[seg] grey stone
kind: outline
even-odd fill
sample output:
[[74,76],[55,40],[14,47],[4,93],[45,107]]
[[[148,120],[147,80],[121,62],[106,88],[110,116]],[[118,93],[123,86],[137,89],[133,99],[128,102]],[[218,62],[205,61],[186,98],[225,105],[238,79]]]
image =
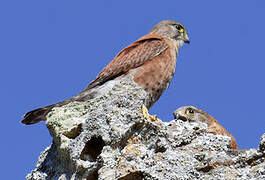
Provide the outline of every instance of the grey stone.
[[92,180],[96,179],[105,180],[111,180],[115,179],[124,180],[140,179],[153,180],[157,179],[161,180],[174,179],[265,179],[265,134],[261,137],[260,145],[257,149],[241,150],[233,150],[229,146],[231,140],[230,137],[207,133],[207,125],[203,123],[192,123],[173,120],[170,122],[153,121],[144,117],[141,111],[141,107],[145,102],[148,95],[133,82],[129,79],[125,79],[116,84],[110,91],[86,102],[74,102],[61,107],[54,108],[48,115],[46,124],[53,138],[53,144],[41,153],[35,169],[25,177],[29,180],[44,179],[83,179]]

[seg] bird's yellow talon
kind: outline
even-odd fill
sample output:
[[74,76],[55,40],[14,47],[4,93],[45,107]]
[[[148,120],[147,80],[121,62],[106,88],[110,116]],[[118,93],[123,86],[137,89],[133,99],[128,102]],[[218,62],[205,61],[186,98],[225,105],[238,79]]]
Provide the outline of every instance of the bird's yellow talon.
[[148,111],[148,110],[145,105],[142,105],[141,109],[143,116],[147,119],[151,119],[149,120],[154,121],[163,122],[156,116],[158,115],[150,115]]

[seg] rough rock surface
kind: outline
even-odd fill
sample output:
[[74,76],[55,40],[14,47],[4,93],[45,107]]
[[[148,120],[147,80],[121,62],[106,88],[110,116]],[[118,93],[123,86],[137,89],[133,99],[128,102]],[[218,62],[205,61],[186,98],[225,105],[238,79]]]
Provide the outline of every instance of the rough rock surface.
[[147,94],[133,82],[127,80],[115,85],[112,90],[87,102],[77,102],[71,103],[62,107],[55,108],[48,115],[47,122],[47,126],[53,138],[53,143],[41,153],[35,169],[31,173],[27,175],[27,179],[58,179],[62,180],[66,179],[109,180],[115,179],[124,180],[157,179],[165,180],[168,179],[265,179],[265,133],[262,137],[258,149],[240,150],[232,150],[229,146],[230,138],[226,136],[217,135],[206,132],[208,127],[203,123],[192,123],[173,120],[167,123],[158,121],[152,121],[144,117],[141,111],[141,106],[145,100]]

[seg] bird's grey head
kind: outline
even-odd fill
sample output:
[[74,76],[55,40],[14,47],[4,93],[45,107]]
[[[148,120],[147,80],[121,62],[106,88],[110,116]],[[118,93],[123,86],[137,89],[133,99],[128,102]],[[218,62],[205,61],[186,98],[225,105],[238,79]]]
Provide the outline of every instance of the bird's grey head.
[[174,111],[174,118],[178,120],[186,121],[190,121],[203,122],[209,124],[212,117],[205,112],[193,106],[183,106]]
[[190,41],[185,28],[183,25],[177,22],[170,20],[166,20],[160,22],[151,29],[150,34],[157,34],[172,40],[177,43],[178,48],[182,46],[185,43],[190,43]]

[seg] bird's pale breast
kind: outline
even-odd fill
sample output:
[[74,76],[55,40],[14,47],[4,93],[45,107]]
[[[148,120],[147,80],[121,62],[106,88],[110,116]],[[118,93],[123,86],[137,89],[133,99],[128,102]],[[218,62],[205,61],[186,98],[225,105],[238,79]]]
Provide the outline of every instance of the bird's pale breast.
[[167,89],[170,83],[175,71],[176,61],[176,52],[172,52],[172,48],[169,48],[163,52],[159,55],[150,60],[141,66],[137,68],[133,69],[129,71],[129,74],[133,76],[136,83],[145,89],[150,95],[150,104],[146,104],[148,108],[152,106],[152,102],[155,102],[161,95],[164,90]]

